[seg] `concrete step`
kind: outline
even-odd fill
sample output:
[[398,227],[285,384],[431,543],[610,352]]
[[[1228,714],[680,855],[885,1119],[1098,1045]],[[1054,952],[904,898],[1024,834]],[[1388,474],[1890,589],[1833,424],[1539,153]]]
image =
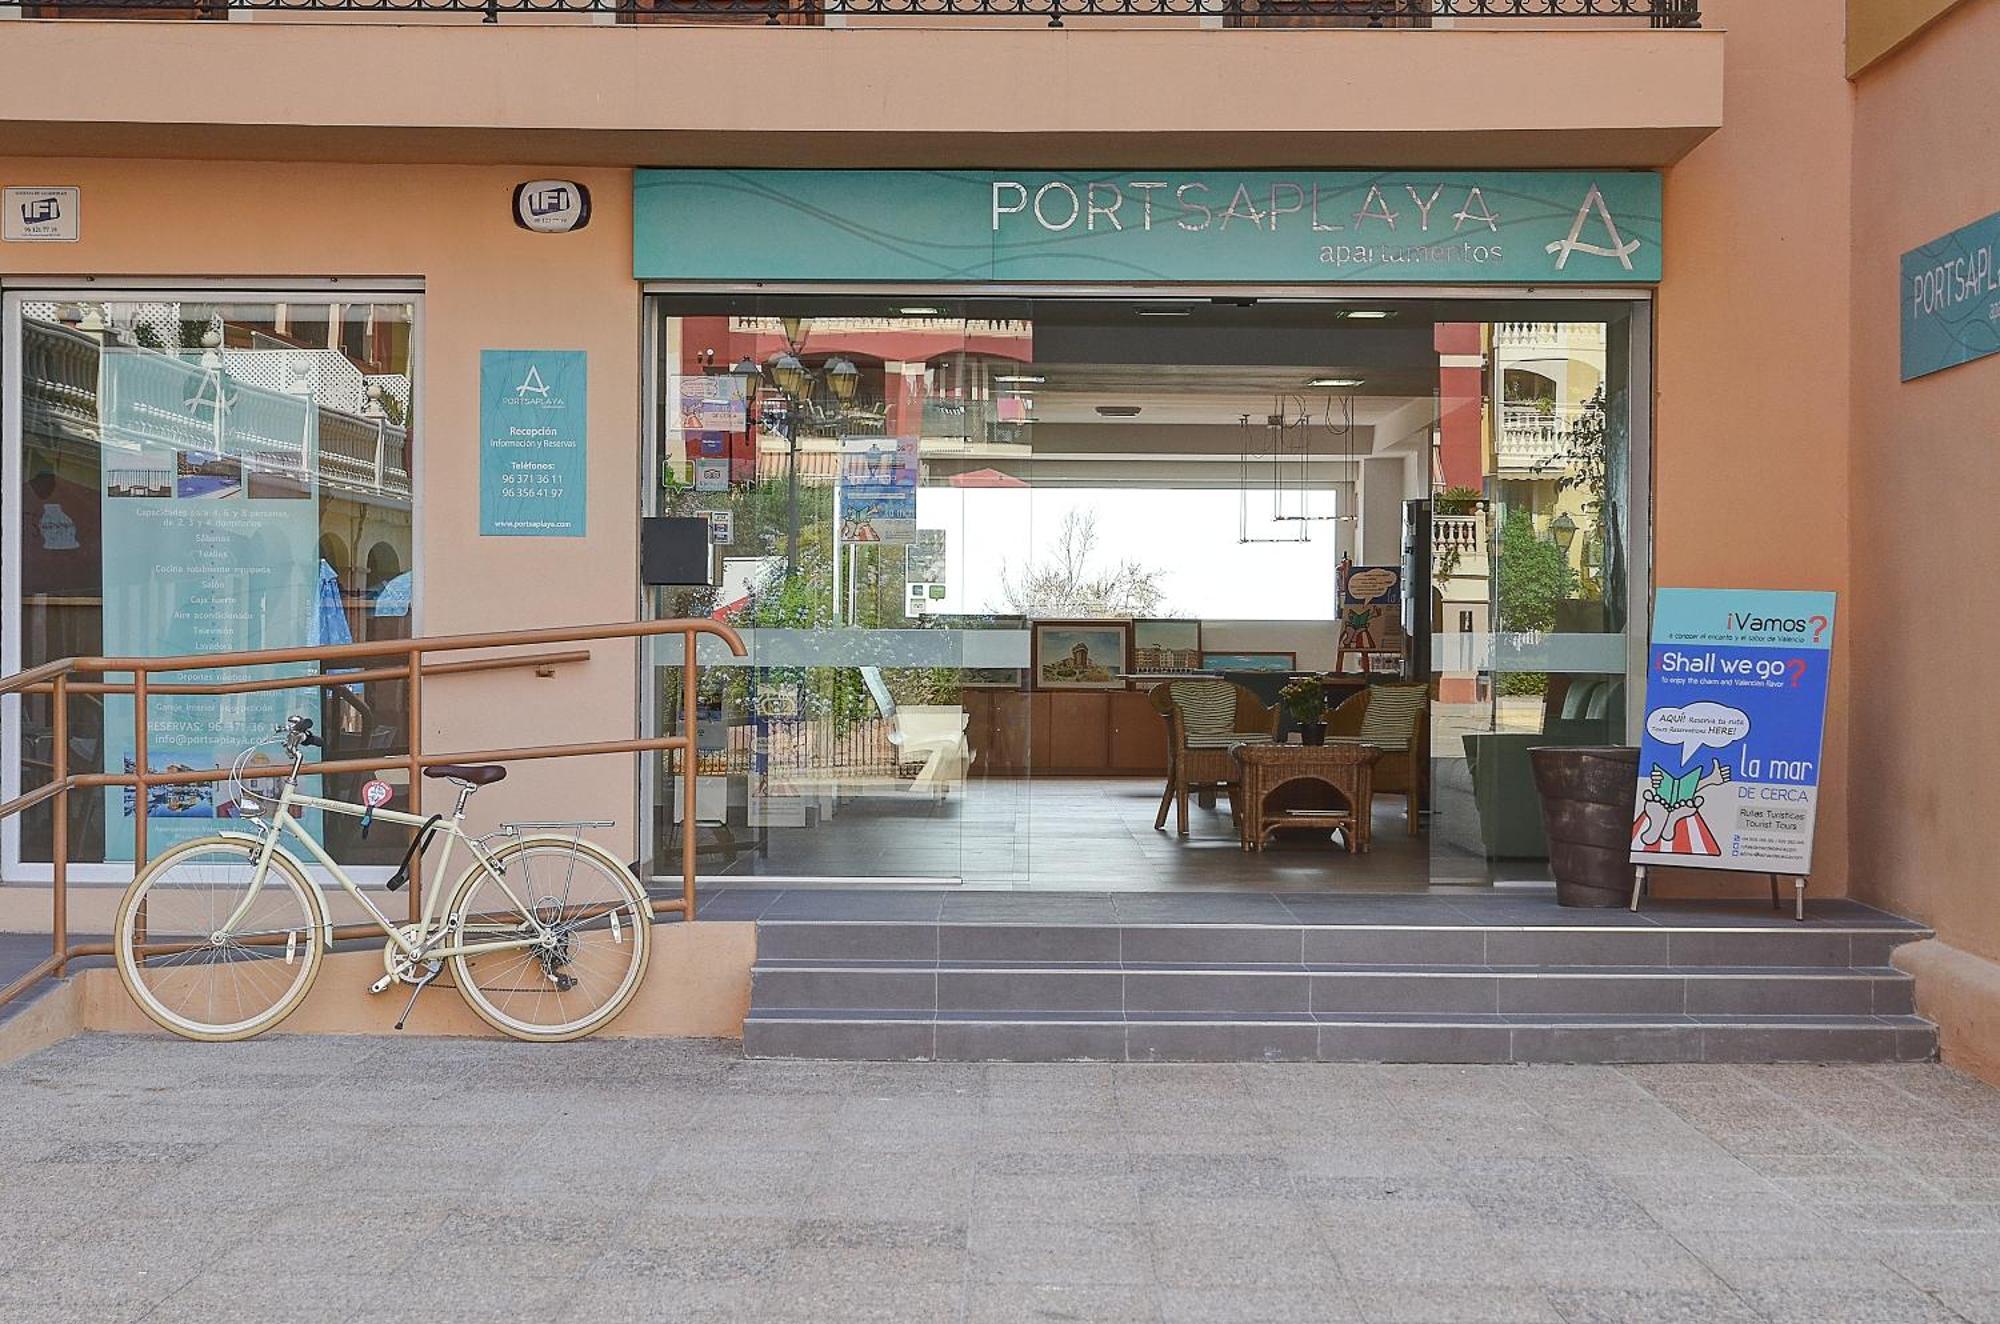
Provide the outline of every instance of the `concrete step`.
[[1433,1062],[1437,1063],[1836,1062],[1872,1063],[1928,1060],[1936,1054],[1936,1027],[1916,1016],[1654,1016],[1449,1014],[1431,1015],[1183,1016],[1104,1013],[944,1013],[759,1011],[744,1021],[746,1056],[856,1060]]

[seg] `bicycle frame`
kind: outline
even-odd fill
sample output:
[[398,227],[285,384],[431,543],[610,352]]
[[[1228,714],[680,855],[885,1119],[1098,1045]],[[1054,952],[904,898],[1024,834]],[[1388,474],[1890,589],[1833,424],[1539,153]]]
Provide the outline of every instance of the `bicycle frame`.
[[[287,777],[262,833],[250,882],[242,900],[221,928],[226,933],[243,922],[269,874],[270,862],[282,836],[291,835],[365,909],[380,929],[411,959],[429,961],[455,955],[472,955],[533,947],[544,941],[549,927],[513,892],[504,874],[478,840],[462,829],[468,794],[462,792],[452,816],[439,818],[437,827],[446,838],[424,896],[414,939],[369,898],[291,811],[296,806],[359,818],[370,812],[366,806],[304,794],[296,788],[301,765],[295,755],[292,774]],[[442,920],[436,931],[440,936],[453,932],[452,917],[438,916],[439,899],[456,844],[463,842],[476,861],[535,930],[530,937],[435,947],[431,942],[434,920]],[[374,808],[373,817],[421,830],[429,817],[385,808]],[[331,949],[333,924],[328,914],[323,944]]]

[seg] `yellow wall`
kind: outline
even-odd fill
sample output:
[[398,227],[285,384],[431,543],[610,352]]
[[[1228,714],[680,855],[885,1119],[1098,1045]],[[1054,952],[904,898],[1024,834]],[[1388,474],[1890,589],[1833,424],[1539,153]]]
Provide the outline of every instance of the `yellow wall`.
[[1876,61],[1889,54],[1964,0],[1847,0],[1848,26],[1846,67],[1850,77],[1858,75]]

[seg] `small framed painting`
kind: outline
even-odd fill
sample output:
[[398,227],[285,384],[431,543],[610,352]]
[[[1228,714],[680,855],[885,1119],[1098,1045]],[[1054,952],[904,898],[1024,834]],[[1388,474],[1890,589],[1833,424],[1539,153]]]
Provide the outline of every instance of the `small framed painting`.
[[1296,670],[1296,652],[1286,651],[1206,652],[1202,653],[1203,669],[1207,671],[1234,672],[1248,671],[1289,673]]
[[1198,672],[1201,668],[1201,622],[1197,619],[1162,619],[1136,619],[1133,624],[1132,672],[1145,675],[1166,675]]
[[1046,690],[1123,689],[1131,655],[1131,623],[1127,621],[1042,621],[1032,622],[1032,668],[1035,688]]

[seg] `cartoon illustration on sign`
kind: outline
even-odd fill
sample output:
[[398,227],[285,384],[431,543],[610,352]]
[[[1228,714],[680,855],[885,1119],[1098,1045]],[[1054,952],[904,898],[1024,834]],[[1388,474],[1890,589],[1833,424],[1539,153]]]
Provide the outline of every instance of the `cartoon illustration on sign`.
[[1717,759],[1707,775],[1696,768],[1675,776],[1656,763],[1651,772],[1651,788],[1644,792],[1644,808],[1634,824],[1634,849],[1667,854],[1720,856],[1720,845],[1701,814],[1702,792],[1731,781],[1731,771]]
[[1713,857],[1722,855],[1721,844],[1702,813],[1704,793],[1733,781],[1733,771],[1719,759],[1712,759],[1706,772],[1700,766],[1699,754],[1706,749],[1722,750],[1747,738],[1751,728],[1749,716],[1741,710],[1707,700],[1681,706],[1662,707],[1647,714],[1647,733],[1666,746],[1679,746],[1681,770],[1673,773],[1657,761],[1653,764],[1633,826],[1633,852]]

